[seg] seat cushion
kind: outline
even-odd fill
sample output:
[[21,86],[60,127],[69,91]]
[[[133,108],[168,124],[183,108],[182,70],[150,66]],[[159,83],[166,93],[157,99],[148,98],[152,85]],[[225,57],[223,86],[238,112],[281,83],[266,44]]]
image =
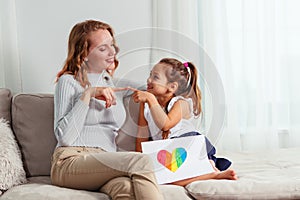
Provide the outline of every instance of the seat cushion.
[[164,197],[164,200],[191,200],[193,199],[191,195],[184,189],[184,187],[179,186],[175,185],[171,185],[165,184],[167,185],[159,185],[159,187]]
[[[93,192],[82,190],[77,190],[54,186],[50,184],[50,176],[41,176],[39,177],[31,177],[28,179],[29,183],[20,186],[14,187],[6,192],[1,196],[1,200],[17,199],[28,200],[34,200],[47,199],[51,200],[62,199],[71,200],[75,199],[100,200],[108,200],[110,199],[106,194],[98,192]],[[191,200],[193,199],[187,192],[183,187],[174,185],[160,185],[159,187],[164,196],[164,200]]]
[[24,166],[27,176],[37,176],[50,175],[51,163],[51,157],[55,147],[57,143],[56,139],[54,135],[54,130],[53,126],[54,122],[54,102],[53,95],[43,94],[18,94],[13,97],[12,104],[12,125],[14,133],[19,144],[23,159]]
[[30,184],[25,184],[17,186],[14,187],[7,191],[1,196],[1,200],[21,199],[24,200],[41,200],[45,199],[50,200],[59,200],[57,199],[70,200],[110,200],[110,199],[106,194],[98,192],[93,192],[82,190],[77,190],[59,187],[51,185],[39,183],[28,183]]
[[124,100],[124,104],[126,112],[126,119],[124,123],[118,132],[118,136],[116,138],[116,142],[118,149],[118,151],[135,151],[135,144],[136,136],[138,129],[138,124],[137,124],[139,112],[139,103],[135,103],[131,97],[126,97]]
[[289,149],[284,149],[252,153],[246,153],[228,152],[223,154],[222,156],[229,157],[233,162],[232,168],[235,169],[239,179],[237,181],[227,180],[210,180],[194,182],[185,187],[194,198],[199,199],[258,199],[256,200],[265,199],[300,199],[300,148],[291,148]]

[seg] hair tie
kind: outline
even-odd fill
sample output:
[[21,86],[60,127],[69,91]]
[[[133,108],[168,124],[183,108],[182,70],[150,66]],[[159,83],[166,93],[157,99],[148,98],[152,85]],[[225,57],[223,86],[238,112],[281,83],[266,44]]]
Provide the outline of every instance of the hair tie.
[[188,62],[186,62],[182,64],[187,68],[189,67],[188,64]]
[[189,75],[188,76],[187,84],[186,88],[188,88],[190,84],[191,78],[191,72],[189,67],[188,62],[184,62],[183,64],[185,68],[186,67],[187,70]]

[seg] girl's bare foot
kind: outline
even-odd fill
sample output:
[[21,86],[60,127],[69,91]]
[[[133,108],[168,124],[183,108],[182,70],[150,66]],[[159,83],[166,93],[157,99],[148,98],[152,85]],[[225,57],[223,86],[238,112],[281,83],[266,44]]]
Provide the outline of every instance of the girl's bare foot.
[[224,171],[216,172],[215,180],[216,179],[223,179],[236,180],[238,179],[236,174],[234,170],[230,169],[228,169]]

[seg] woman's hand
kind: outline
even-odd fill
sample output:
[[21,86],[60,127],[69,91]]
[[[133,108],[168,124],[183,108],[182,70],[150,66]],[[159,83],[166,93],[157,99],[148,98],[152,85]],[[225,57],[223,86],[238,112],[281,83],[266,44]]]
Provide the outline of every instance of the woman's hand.
[[97,99],[102,100],[106,102],[106,108],[108,108],[112,106],[112,105],[116,105],[116,98],[113,88],[107,87],[96,87],[94,91],[93,96],[94,97]]
[[88,87],[84,92],[81,98],[81,100],[88,104],[89,104],[91,98],[94,97],[100,100],[102,100],[106,102],[106,108],[108,108],[116,104],[116,97],[115,92],[120,91],[126,90],[129,88],[120,88],[102,87]]

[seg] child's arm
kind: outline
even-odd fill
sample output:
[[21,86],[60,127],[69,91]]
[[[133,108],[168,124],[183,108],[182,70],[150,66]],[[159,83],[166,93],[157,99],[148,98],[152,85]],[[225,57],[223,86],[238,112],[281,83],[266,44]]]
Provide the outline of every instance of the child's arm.
[[189,118],[190,116],[190,110],[188,102],[184,100],[179,100],[174,103],[174,104],[172,108],[167,115],[159,105],[155,104],[153,106],[149,105],[151,114],[155,123],[162,131],[166,131],[172,128],[183,118]]
[[175,102],[172,108],[168,114],[166,114],[154,95],[146,91],[142,91],[134,89],[135,93],[133,94],[133,98],[135,102],[146,103],[144,102],[148,103],[152,117],[157,127],[163,131],[166,131],[170,129],[176,125],[182,118],[189,118],[192,111],[190,110],[188,102],[184,100],[179,100]]
[[138,122],[138,131],[136,139],[136,151],[138,152],[142,152],[141,143],[149,140],[149,134],[148,125],[146,120],[144,116],[144,103],[140,103],[139,115]]
[[169,112],[170,113],[166,114],[154,95],[146,91],[134,90],[133,98],[135,102],[146,103],[144,102],[148,103],[152,117],[157,127],[163,131],[166,131],[170,129],[176,125],[182,118],[189,118],[192,111],[190,110],[188,102],[184,100],[179,100],[175,102],[172,108]]

